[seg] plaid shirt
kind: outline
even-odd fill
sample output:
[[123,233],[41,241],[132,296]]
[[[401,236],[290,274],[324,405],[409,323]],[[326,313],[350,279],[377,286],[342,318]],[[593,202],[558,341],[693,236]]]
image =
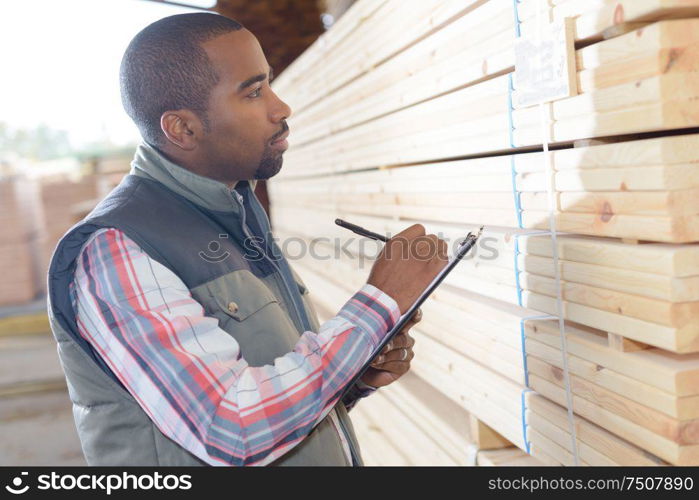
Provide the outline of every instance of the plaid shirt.
[[[236,339],[219,327],[217,319],[205,316],[203,306],[193,299],[186,285],[171,271],[151,258],[134,242],[117,229],[102,229],[95,232],[85,244],[77,262],[71,295],[80,334],[86,339],[163,433],[202,460],[212,465],[265,465],[280,457],[302,441],[317,422],[329,415],[343,441],[345,452],[350,452],[333,410],[342,389],[367,360],[400,316],[396,301],[367,283],[342,308],[337,315],[321,325],[319,332],[304,332],[292,351],[276,359],[273,365],[251,368],[242,356]],[[371,390],[355,388],[353,398],[365,396]]]

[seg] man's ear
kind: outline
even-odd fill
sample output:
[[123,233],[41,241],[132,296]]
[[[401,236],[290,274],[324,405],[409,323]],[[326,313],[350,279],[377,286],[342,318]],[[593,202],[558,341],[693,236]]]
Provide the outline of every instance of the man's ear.
[[161,116],[160,122],[161,128],[164,134],[169,141],[183,150],[190,151],[194,149],[199,139],[202,137],[203,131],[201,120],[191,111],[187,109],[171,111],[164,112]]

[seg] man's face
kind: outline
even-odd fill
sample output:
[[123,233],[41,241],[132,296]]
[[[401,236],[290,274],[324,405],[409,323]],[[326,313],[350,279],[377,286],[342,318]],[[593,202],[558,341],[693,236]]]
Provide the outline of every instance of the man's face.
[[242,29],[218,37],[204,44],[203,47],[220,79],[210,94],[208,115],[210,130],[205,134],[199,145],[206,160],[212,176],[224,182],[251,179],[267,179],[277,174],[282,167],[282,156],[288,145],[285,139],[288,134],[286,119],[292,114],[289,106],[279,99],[270,87],[271,69],[257,40],[249,31]]

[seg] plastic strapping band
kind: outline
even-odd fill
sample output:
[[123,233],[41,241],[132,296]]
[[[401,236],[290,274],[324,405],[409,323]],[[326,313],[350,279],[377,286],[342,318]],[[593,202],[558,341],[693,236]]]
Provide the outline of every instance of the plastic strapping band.
[[[520,197],[516,183],[516,167],[513,153],[510,157],[510,162],[512,181],[512,187],[518,227],[523,229],[522,211]],[[512,96],[514,88],[513,83],[513,73],[508,73],[508,112],[509,134],[509,141],[511,149],[515,147],[514,139],[513,104]],[[518,39],[521,34],[519,17],[518,12],[518,0],[513,0],[513,9],[514,21],[515,35]]]
[[[520,323],[521,340],[525,381],[526,388],[521,391],[521,411],[522,431],[526,454],[531,454],[531,445],[528,437],[526,415],[526,393],[532,391],[529,388],[527,361],[524,328],[524,322],[528,319],[533,318],[523,318]],[[518,228],[523,228],[520,197],[516,184],[516,172],[514,155],[510,155],[510,159],[512,179],[512,184],[515,206],[517,213]],[[513,80],[511,72],[508,78],[508,108],[509,134],[510,146],[514,148],[513,102],[512,104]],[[522,291],[520,283],[518,264],[518,235],[515,235],[515,272],[518,298],[518,302],[521,307],[522,301]],[[521,34],[520,27],[520,22],[518,14],[518,0],[513,0],[513,4],[514,24],[516,37],[519,38]]]
[[518,261],[518,257],[520,253],[519,248],[519,236],[550,235],[550,231],[540,230],[534,230],[526,233],[516,233],[513,235],[514,241],[514,267],[515,281],[518,305],[524,308],[523,299],[523,289],[521,285],[519,264]]
[[[517,175],[515,161],[515,154],[510,155],[511,178],[513,195],[518,227],[523,229],[522,211],[521,206],[520,193],[518,192],[516,178],[517,180]],[[511,149],[515,147],[514,141],[513,106],[512,98],[513,88],[513,81],[512,72],[508,76],[508,113],[509,135],[509,141]]]
[[521,391],[521,414],[522,432],[525,448],[526,453],[529,454],[531,453],[531,446],[528,437],[526,414],[527,410],[526,401],[526,393],[532,390],[528,388],[526,388]]
[[521,348],[523,361],[523,365],[525,385],[528,389],[529,385],[528,368],[526,348],[526,343],[525,322],[529,320],[552,319],[556,319],[555,316],[544,314],[545,315],[540,315],[525,317],[521,318],[520,323]]
[[518,261],[519,249],[519,237],[522,234],[514,234],[514,268],[516,289],[518,305],[521,307],[523,305],[522,296],[522,289],[520,281],[520,273]]
[[[559,255],[557,239],[554,173],[551,161],[549,146],[550,122],[550,116],[546,113],[544,104],[539,104],[541,118],[543,155],[547,180],[547,190],[549,205],[549,226],[551,237],[553,262],[556,293],[556,315],[558,320],[566,398],[567,413],[571,443],[571,448],[575,466],[579,465],[579,457],[573,407],[573,396],[570,381],[570,376],[568,360],[567,340],[565,332],[565,328],[559,262]],[[537,22],[539,37],[541,33],[542,16],[540,3],[537,10]]]
[[521,33],[520,26],[521,22],[519,18],[518,11],[518,7],[519,1],[517,0],[513,0],[513,4],[514,24],[516,37],[520,37]]

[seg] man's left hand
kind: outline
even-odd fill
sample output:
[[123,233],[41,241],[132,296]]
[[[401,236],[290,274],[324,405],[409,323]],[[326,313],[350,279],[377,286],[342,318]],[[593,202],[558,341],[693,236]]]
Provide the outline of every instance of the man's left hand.
[[413,347],[415,342],[414,338],[409,335],[410,328],[419,322],[422,318],[422,311],[419,309],[404,327],[384,348],[361,378],[364,383],[377,388],[387,385],[395,381],[407,372],[410,368],[410,363],[414,356]]

